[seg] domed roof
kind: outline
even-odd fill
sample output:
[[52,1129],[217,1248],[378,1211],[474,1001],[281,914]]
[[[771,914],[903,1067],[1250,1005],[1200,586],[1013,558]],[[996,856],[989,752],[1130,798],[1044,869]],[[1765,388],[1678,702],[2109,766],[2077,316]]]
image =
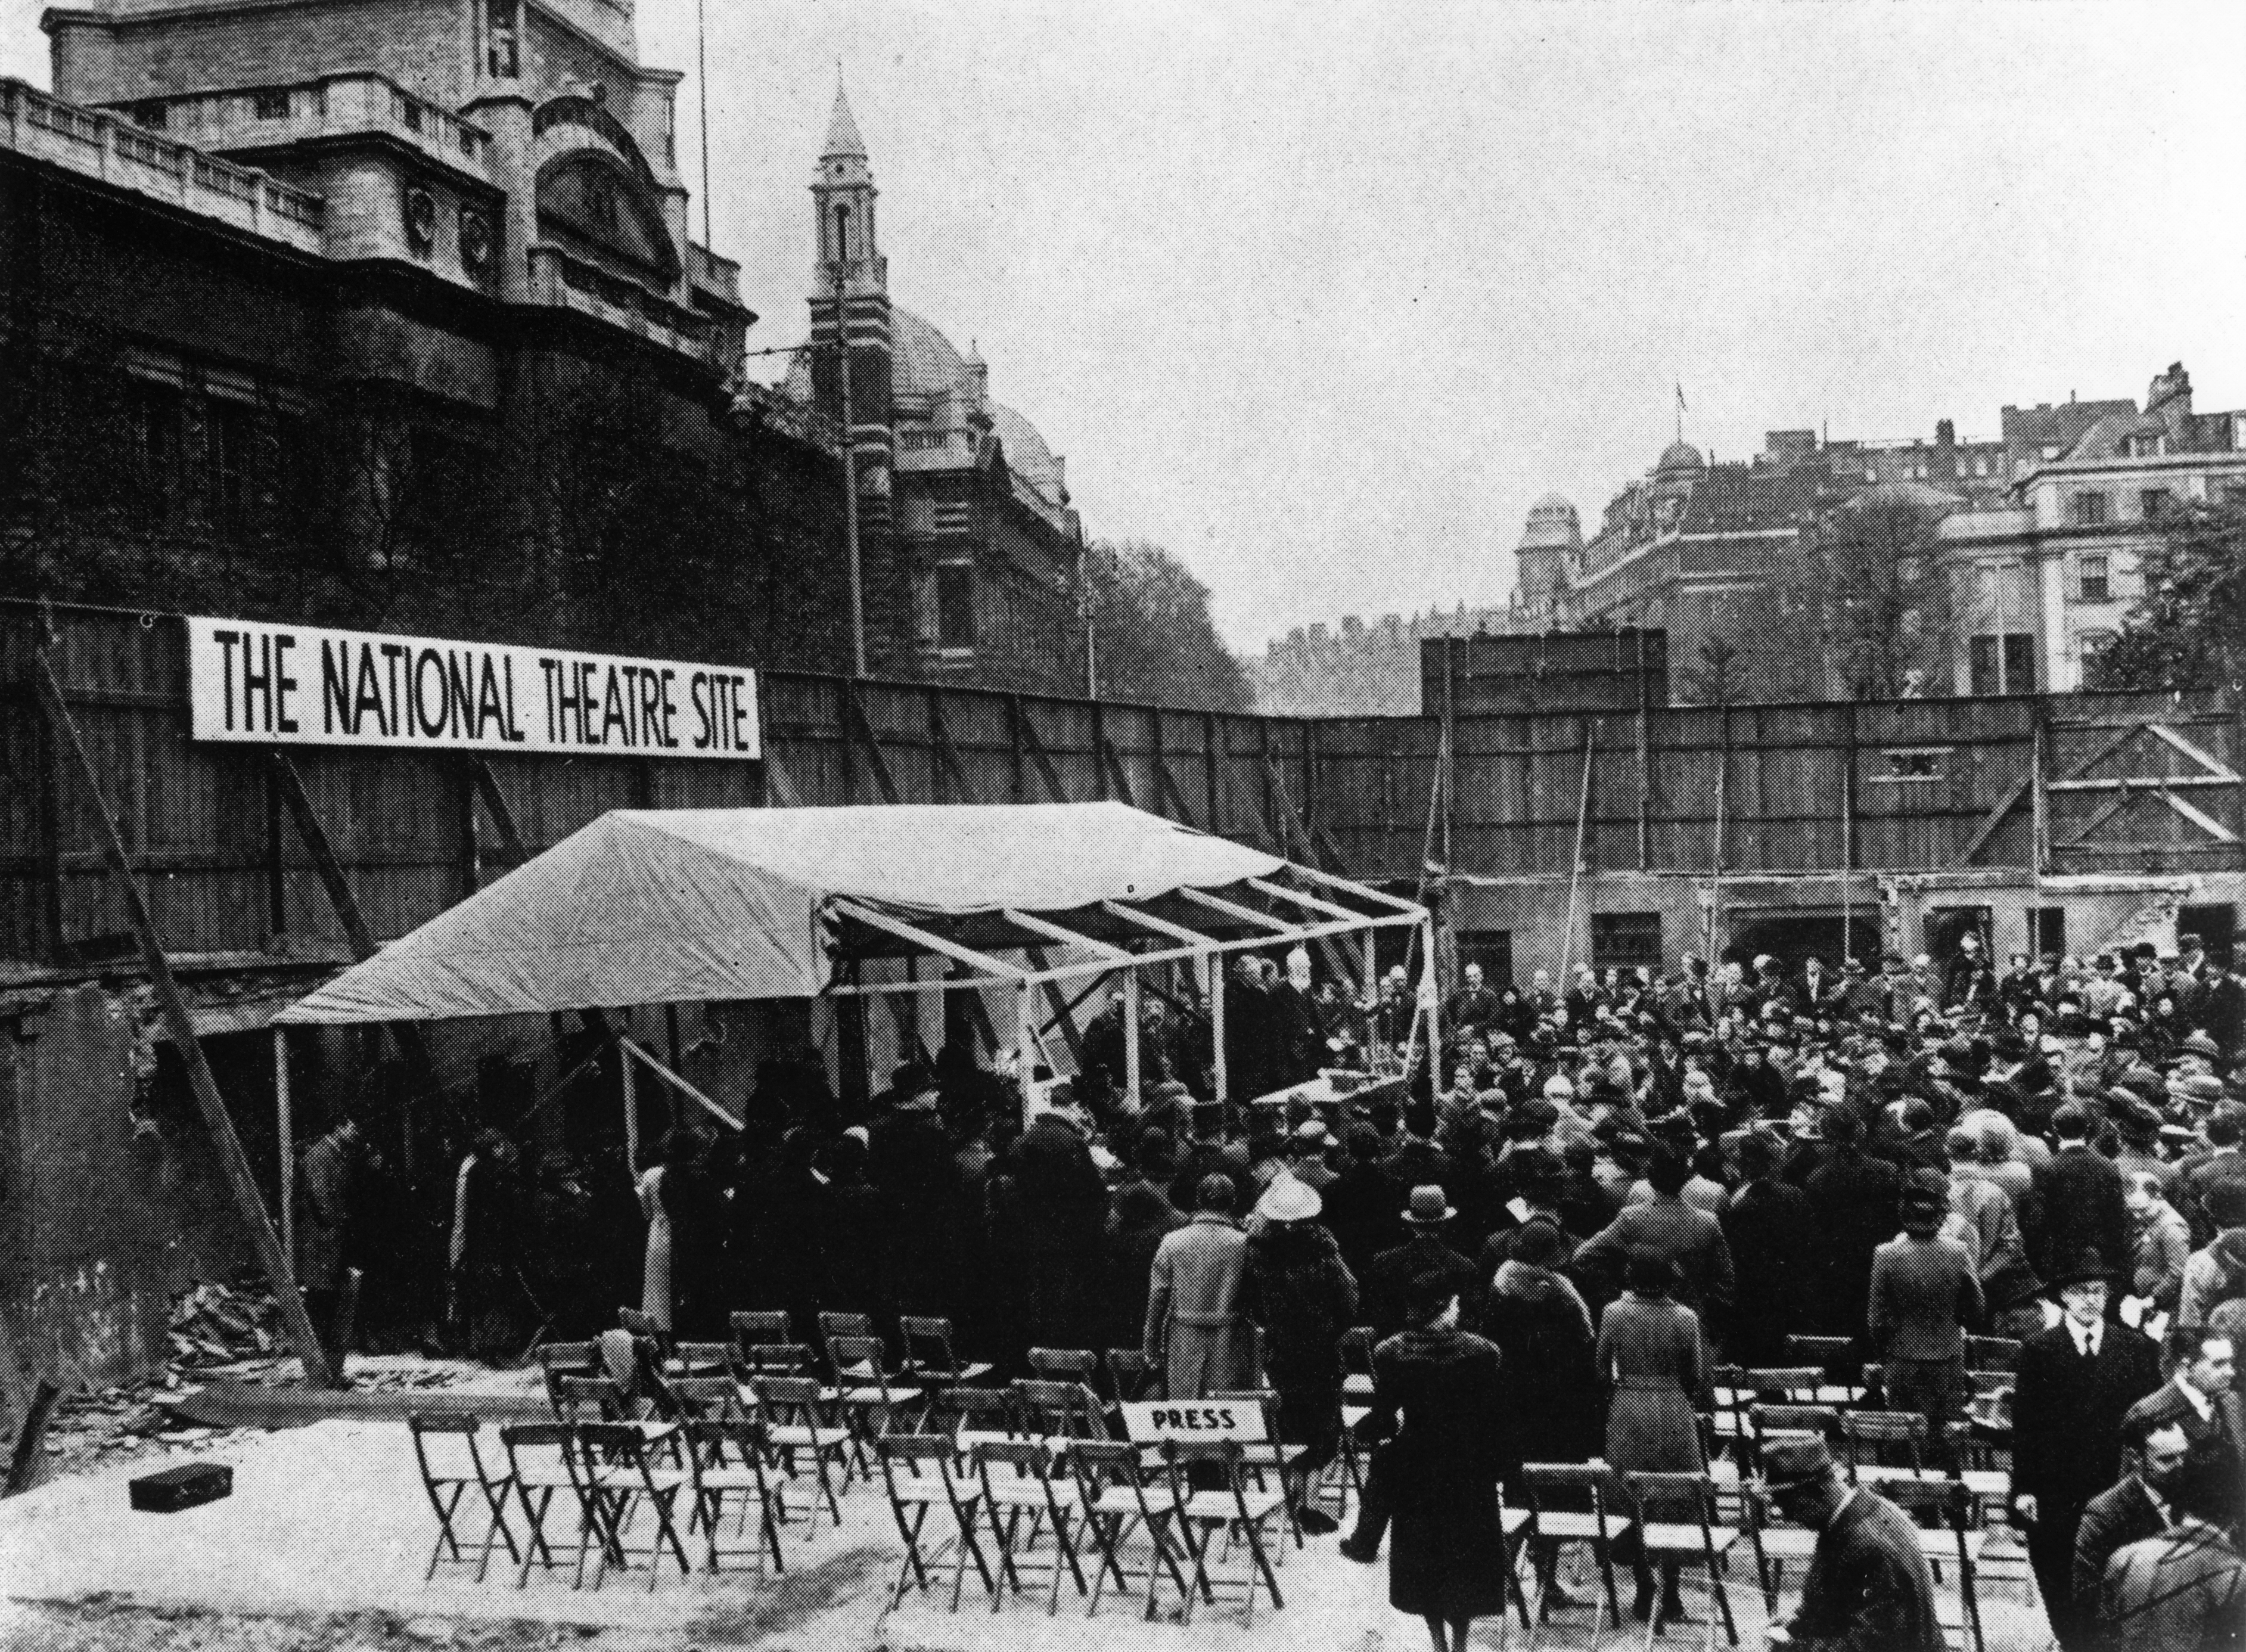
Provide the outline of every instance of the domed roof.
[[891,346],[895,395],[940,397],[969,387],[971,382],[968,364],[948,338],[927,320],[902,307],[893,307],[891,314]]
[[1578,513],[1570,501],[1556,493],[1548,493],[1530,506],[1519,548],[1524,550],[1544,549],[1579,549],[1582,542]]
[[1706,468],[1705,462],[1698,449],[1679,439],[1664,451],[1656,467],[1656,475],[1692,473],[1704,473]]
[[1018,411],[993,402],[988,407],[995,433],[1002,445],[1008,467],[1051,503],[1065,503],[1065,489],[1062,471],[1040,433]]

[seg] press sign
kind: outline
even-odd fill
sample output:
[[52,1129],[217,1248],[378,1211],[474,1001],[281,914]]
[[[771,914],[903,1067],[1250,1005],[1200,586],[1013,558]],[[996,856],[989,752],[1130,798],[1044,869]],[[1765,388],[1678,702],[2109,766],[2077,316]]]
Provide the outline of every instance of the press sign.
[[1192,1402],[1124,1402],[1120,1408],[1128,1439],[1138,1445],[1165,1441],[1263,1443],[1267,1439],[1262,1407],[1254,1402],[1203,1400]]
[[530,648],[191,616],[187,619],[194,738],[209,741],[752,759],[760,752],[755,676],[749,670]]

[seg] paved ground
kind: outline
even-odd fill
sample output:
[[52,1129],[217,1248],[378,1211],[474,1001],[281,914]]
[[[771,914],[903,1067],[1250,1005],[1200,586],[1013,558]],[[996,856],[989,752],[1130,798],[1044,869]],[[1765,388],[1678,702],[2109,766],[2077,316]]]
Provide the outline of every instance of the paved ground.
[[[534,1575],[525,1591],[497,1574],[480,1586],[459,1567],[420,1579],[434,1529],[402,1425],[329,1421],[283,1432],[228,1435],[197,1454],[235,1466],[235,1494],[223,1501],[169,1516],[132,1513],[124,1480],[148,1463],[112,1465],[59,1480],[0,1507],[0,1645],[54,1652],[234,1652],[234,1649],[397,1649],[448,1645],[501,1652],[554,1645],[631,1652],[642,1648],[803,1647],[823,1652],[1092,1652],[1125,1645],[1154,1652],[1247,1652],[1250,1646],[1294,1652],[1419,1652],[1425,1631],[1388,1608],[1384,1567],[1359,1567],[1339,1558],[1328,1537],[1290,1555],[1279,1573],[1288,1609],[1276,1615],[1260,1603],[1252,1628],[1231,1603],[1187,1625],[1140,1621],[1136,1602],[1106,1602],[1092,1621],[1067,1587],[1054,1620],[1036,1602],[1012,1601],[994,1615],[970,1572],[966,1606],[958,1615],[915,1596],[894,1613],[884,1609],[902,1550],[884,1499],[863,1486],[844,1499],[841,1527],[789,1534],[786,1580],[665,1576],[651,1594],[643,1572],[574,1592],[566,1576]],[[2040,1615],[2023,1606],[2018,1585],[1993,1582],[1984,1592],[1991,1652],[2040,1652]],[[1744,1645],[1759,1652],[1761,1605],[1744,1566],[1732,1594]],[[1556,1623],[1544,1644],[1580,1647],[1588,1640],[1582,1622]],[[1500,1645],[1498,1624],[1480,1625],[1477,1642]],[[1698,1645],[1697,1629],[1664,1643]]]

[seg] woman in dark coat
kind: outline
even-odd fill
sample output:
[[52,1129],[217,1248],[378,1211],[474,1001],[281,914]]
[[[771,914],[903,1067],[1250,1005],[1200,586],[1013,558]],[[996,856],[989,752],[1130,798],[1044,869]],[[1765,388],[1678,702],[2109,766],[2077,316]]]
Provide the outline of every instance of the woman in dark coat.
[[1518,1467],[1521,1452],[1533,1450],[1537,1461],[1573,1463],[1597,1455],[1597,1412],[1593,1358],[1595,1342],[1589,1310],[1575,1287],[1557,1270],[1568,1259],[1569,1242],[1553,1222],[1533,1220],[1514,1234],[1509,1256],[1497,1269],[1484,1311],[1483,1329],[1500,1349],[1505,1377],[1504,1389],[1514,1445],[1503,1466],[1508,1475]]
[[1457,1329],[1458,1299],[1449,1276],[1432,1269],[1412,1280],[1406,1295],[1407,1329],[1380,1343],[1374,1353],[1376,1398],[1366,1431],[1393,1431],[1386,1461],[1394,1523],[1389,1579],[1392,1606],[1426,1619],[1435,1652],[1465,1652],[1473,1619],[1503,1611],[1507,1557],[1499,1512],[1497,1485],[1504,1456],[1499,1352],[1494,1344]]
[[[1699,1322],[1693,1311],[1671,1300],[1677,1267],[1668,1257],[1650,1247],[1637,1247],[1630,1254],[1625,1294],[1604,1309],[1595,1355],[1595,1370],[1610,1391],[1605,1457],[1617,1479],[1627,1472],[1705,1472],[1696,1404],[1705,1382]],[[1677,1595],[1677,1568],[1664,1567],[1664,1617],[1670,1622],[1686,1621]],[[1650,1569],[1639,1559],[1635,1615],[1644,1621],[1651,1609]]]
[[[1337,1454],[1342,1380],[1337,1343],[1354,1319],[1358,1288],[1331,1233],[1317,1220],[1323,1210],[1319,1193],[1290,1174],[1276,1175],[1256,1207],[1260,1231],[1251,1232],[1247,1266],[1247,1311],[1261,1330],[1267,1382],[1277,1394],[1281,1438],[1307,1447],[1296,1491],[1305,1491]],[[1300,1529],[1316,1535],[1334,1530],[1335,1520],[1306,1499],[1297,1518]]]

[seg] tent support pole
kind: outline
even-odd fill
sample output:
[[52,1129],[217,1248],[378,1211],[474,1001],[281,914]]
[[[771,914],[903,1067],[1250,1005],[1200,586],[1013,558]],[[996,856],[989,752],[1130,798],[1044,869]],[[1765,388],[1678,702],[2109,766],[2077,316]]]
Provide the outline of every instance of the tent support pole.
[[636,1180],[640,1171],[640,1135],[634,1064],[626,1048],[629,1041],[620,1036],[616,1038],[629,1166],[631,1174]]
[[192,1015],[171,969],[171,963],[84,740],[71,714],[48,648],[43,645],[37,653],[39,672],[34,684],[57,742],[71,754],[89,798],[105,858],[120,887],[145,966],[237,1208],[279,1308],[286,1336],[301,1359],[308,1384],[323,1389],[335,1381],[228,1113],[194,1030]]
[[297,1257],[294,1217],[294,1194],[296,1164],[295,1137],[288,1044],[285,1028],[276,1024],[272,1029],[278,1156],[280,1220],[282,1251],[294,1273]]
[[1033,1117],[1031,1094],[1038,1044],[1035,1028],[1035,1012],[1030,986],[1025,982],[1016,989],[1016,1027],[1023,1109],[1022,1124],[1026,1130]]
[[[1214,1099],[1222,1109],[1228,1110],[1229,1080],[1226,1051],[1225,982],[1222,976],[1222,964],[1218,955],[1202,954],[1196,962],[1207,980],[1212,1021]],[[1220,1118],[1226,1117],[1226,1111],[1220,1111]]]
[[1134,1110],[1140,1105],[1142,1076],[1140,1044],[1140,983],[1136,967],[1126,966],[1123,971],[1126,1015],[1125,1085],[1128,1102]]

